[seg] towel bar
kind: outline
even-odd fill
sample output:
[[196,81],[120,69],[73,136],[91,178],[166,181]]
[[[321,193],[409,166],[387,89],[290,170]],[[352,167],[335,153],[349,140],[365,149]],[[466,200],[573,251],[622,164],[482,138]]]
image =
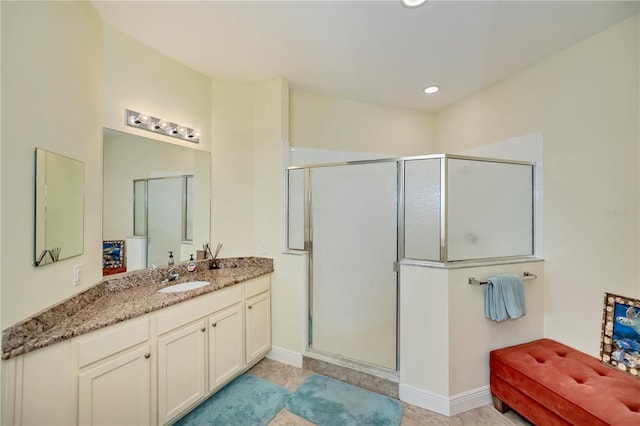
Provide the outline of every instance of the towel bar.
[[[468,280],[468,284],[473,285],[483,285],[488,283],[488,281],[480,281],[476,279],[473,277],[469,277]],[[537,275],[529,273],[530,272],[524,272],[523,275],[523,280],[529,280],[536,279]]]

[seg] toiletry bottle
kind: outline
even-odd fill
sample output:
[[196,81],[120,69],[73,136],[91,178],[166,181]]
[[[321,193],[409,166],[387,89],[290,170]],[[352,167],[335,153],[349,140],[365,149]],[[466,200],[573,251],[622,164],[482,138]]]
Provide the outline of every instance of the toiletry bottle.
[[171,267],[174,265],[174,258],[171,250],[169,253],[168,266]]
[[187,267],[188,271],[191,272],[195,271],[196,267],[196,263],[195,263],[193,258],[193,254],[190,255],[190,260]]

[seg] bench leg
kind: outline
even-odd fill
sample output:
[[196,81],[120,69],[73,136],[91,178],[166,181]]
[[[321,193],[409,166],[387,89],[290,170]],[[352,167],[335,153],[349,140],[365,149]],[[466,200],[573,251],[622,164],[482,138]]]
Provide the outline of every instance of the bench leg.
[[495,409],[501,413],[506,413],[509,409],[509,407],[500,399],[494,395],[492,395],[493,402]]

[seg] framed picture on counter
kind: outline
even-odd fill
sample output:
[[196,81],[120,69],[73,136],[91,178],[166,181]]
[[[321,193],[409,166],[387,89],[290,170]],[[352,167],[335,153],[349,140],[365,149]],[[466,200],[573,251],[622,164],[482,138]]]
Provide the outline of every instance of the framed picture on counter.
[[103,276],[119,273],[126,272],[125,247],[125,240],[108,240],[103,242],[103,257],[102,261],[103,271]]

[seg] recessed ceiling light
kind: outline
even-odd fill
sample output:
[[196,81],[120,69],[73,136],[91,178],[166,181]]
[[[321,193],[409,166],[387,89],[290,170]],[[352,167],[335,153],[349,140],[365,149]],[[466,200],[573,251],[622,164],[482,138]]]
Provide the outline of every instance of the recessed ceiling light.
[[428,0],[401,0],[402,5],[406,7],[411,8],[417,7],[421,5],[427,1]]
[[437,92],[439,91],[439,87],[437,86],[429,86],[424,89],[424,92],[428,94],[432,94]]

